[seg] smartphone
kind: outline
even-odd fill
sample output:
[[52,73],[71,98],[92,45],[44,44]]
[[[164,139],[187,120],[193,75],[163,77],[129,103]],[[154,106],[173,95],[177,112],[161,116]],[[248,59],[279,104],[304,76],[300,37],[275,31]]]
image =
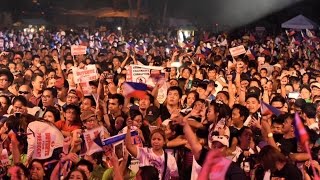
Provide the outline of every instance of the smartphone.
[[254,117],[257,121],[259,117],[259,116],[257,112],[253,114],[252,113],[253,119]]

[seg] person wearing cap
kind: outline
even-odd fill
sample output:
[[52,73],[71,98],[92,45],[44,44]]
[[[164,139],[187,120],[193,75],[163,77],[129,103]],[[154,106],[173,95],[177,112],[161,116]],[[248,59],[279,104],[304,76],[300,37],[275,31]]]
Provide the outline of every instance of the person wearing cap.
[[312,97],[319,96],[320,94],[320,83],[316,82],[312,83],[310,87],[311,87],[311,93]]
[[[205,162],[207,155],[208,154],[210,150],[215,150],[220,151],[223,156],[227,156],[227,149],[229,146],[229,142],[227,137],[223,135],[219,135],[214,134],[211,138],[211,145],[210,149],[205,148],[198,140],[196,135],[193,131],[191,127],[188,122],[188,117],[183,117],[180,113],[176,112],[171,115],[170,119],[174,121],[176,123],[182,126],[184,131],[185,137],[190,145],[192,153],[193,153],[195,159],[200,166],[203,166]],[[225,176],[225,179],[230,179],[234,180],[241,179],[245,179],[245,175],[238,165],[232,162],[228,168],[227,172]]]
[[11,100],[14,96],[15,95],[11,93],[8,89],[10,85],[12,85],[14,78],[13,74],[8,70],[6,69],[1,69],[0,72],[0,95],[5,95],[9,97]]
[[79,105],[80,103],[80,101],[82,97],[82,93],[78,90],[74,89],[70,89],[67,95],[66,104],[67,105],[73,104],[75,105]]
[[94,112],[95,111],[90,110],[86,110],[81,113],[80,118],[84,126],[87,130],[91,130],[95,128],[99,127],[99,123],[97,118]]
[[67,94],[69,90],[69,85],[68,81],[62,78],[58,78],[55,83],[55,88],[56,88],[58,93],[57,96],[58,100],[58,104],[60,107],[64,107],[66,105],[67,95]]
[[250,114],[256,113],[260,108],[260,104],[261,90],[259,88],[255,87],[252,87],[248,88],[246,95],[246,103],[245,103],[247,108],[249,109]]

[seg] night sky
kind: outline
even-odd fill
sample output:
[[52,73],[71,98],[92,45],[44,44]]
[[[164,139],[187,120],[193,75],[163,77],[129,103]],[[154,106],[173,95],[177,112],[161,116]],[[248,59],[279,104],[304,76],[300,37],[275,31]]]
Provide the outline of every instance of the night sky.
[[[184,18],[189,18],[198,23],[217,24],[221,26],[234,26],[236,27],[251,23],[263,18],[271,14],[279,15],[274,19],[276,20],[283,21],[301,13],[319,22],[320,18],[319,12],[314,7],[320,7],[320,0],[195,0],[167,0],[168,4],[168,16],[172,16]],[[82,9],[89,8],[93,9],[101,7],[111,7],[116,4],[111,0],[37,0],[40,4],[33,3],[34,0],[2,0],[2,5],[0,6],[0,10],[13,12],[16,19],[18,19],[24,16],[29,12],[36,17],[38,12],[43,11],[49,13],[54,14],[57,8],[74,9]],[[142,6],[145,11],[150,13],[155,17],[161,17],[165,0],[142,0],[143,2]],[[127,8],[127,0],[115,0],[117,6],[123,9]],[[20,12],[26,13],[24,15]]]

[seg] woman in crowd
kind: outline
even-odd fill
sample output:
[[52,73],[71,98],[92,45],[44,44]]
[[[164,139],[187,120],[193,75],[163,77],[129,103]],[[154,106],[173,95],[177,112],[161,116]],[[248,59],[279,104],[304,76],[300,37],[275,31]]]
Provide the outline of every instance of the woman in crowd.
[[[160,129],[157,129],[151,132],[151,148],[146,148],[138,147],[132,144],[131,139],[131,135],[130,131],[127,132],[125,141],[126,147],[131,155],[135,158],[139,159],[140,163],[140,166],[146,166],[150,165],[154,166],[158,169],[159,173],[159,179],[178,179],[179,175],[178,176],[178,171],[176,161],[174,157],[164,151],[164,147],[166,142],[166,137],[164,131]],[[128,129],[131,129],[131,126],[132,122],[128,122]]]

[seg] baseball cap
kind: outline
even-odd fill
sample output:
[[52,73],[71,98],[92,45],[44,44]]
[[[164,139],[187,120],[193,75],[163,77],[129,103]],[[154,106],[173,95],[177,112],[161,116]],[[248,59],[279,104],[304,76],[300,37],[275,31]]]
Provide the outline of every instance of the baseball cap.
[[224,146],[229,147],[229,141],[227,137],[223,136],[218,136],[214,135],[213,137],[212,135],[212,142],[219,142],[224,145]]
[[155,122],[160,115],[160,111],[159,108],[158,108],[155,106],[149,106],[151,107],[147,108],[146,115],[145,119],[146,117],[146,120],[150,121],[148,122],[151,123]]
[[261,96],[261,90],[257,87],[251,87],[247,89],[246,98],[246,100],[251,97],[253,97],[259,100],[260,94]]
[[311,88],[311,89],[315,87],[320,89],[320,83],[316,82],[317,83],[312,83]]
[[95,117],[95,112],[91,110],[85,110],[87,111],[83,111],[80,116],[81,121],[84,121],[92,117]]
[[82,97],[82,93],[78,90],[74,89],[70,89],[68,93],[69,94],[75,94],[80,100]]

